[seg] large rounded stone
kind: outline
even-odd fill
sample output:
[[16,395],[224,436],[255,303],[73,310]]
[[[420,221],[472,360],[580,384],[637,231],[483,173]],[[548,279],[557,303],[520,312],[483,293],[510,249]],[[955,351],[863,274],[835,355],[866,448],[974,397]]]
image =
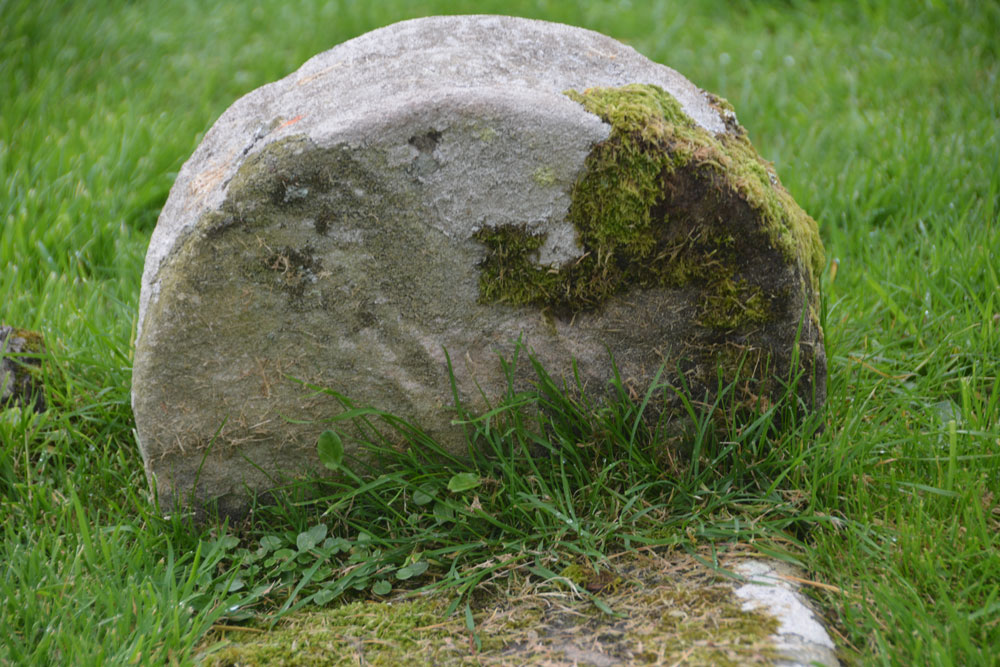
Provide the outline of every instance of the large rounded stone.
[[133,382],[133,405],[141,452],[166,508],[218,498],[224,511],[240,512],[250,493],[268,488],[284,475],[316,471],[315,438],[344,407],[320,386],[406,418],[457,452],[466,446],[453,419],[449,358],[460,397],[473,408],[501,395],[506,385],[498,359],[521,340],[553,374],[568,376],[573,358],[588,390],[605,391],[615,359],[624,381],[642,392],[662,364],[699,396],[717,387],[716,367],[749,373],[748,396],[769,395],[779,384],[768,379],[804,370],[802,395],[813,403],[823,401],[825,365],[816,313],[816,276],[823,259],[815,224],[788,196],[767,164],[754,153],[728,104],[610,38],[578,28],[510,17],[464,16],[411,20],[369,33],[316,56],[290,76],[246,95],[224,113],[180,172],[151,239],[143,277]]

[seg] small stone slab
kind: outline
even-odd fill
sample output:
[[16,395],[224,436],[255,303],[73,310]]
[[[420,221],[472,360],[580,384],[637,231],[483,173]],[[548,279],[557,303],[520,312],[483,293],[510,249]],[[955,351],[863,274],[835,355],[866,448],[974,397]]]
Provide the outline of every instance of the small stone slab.
[[579,28],[512,17],[463,16],[417,19],[376,30],[312,58],[295,73],[244,96],[222,115],[181,170],[150,241],[142,282],[132,395],[139,446],[164,508],[218,499],[223,513],[242,512],[250,495],[297,474],[318,472],[315,439],[344,405],[322,387],[408,419],[455,452],[465,451],[461,427],[453,424],[452,388],[473,411],[503,394],[507,385],[497,355],[511,355],[520,340],[554,376],[574,381],[573,361],[586,391],[607,392],[614,359],[627,386],[641,395],[662,365],[669,381],[686,385],[696,400],[711,396],[720,381],[741,374],[739,404],[765,405],[781,392],[781,380],[801,373],[798,391],[807,407],[825,399],[825,360],[817,313],[817,276],[824,260],[815,222],[792,201],[768,163],[757,157],[729,104],[608,37]]
[[[472,608],[479,647],[471,643],[463,614],[446,615],[450,599],[445,590],[425,595],[398,594],[384,601],[364,600],[288,615],[269,633],[224,632],[209,636],[209,641],[227,640],[199,655],[199,662],[208,666],[240,664],[308,664],[337,656],[341,663],[459,665],[474,659],[478,665],[524,665],[612,667],[637,664],[688,665],[777,665],[781,667],[838,667],[835,646],[821,620],[797,586],[805,574],[773,559],[725,559],[720,567],[749,579],[737,584],[688,555],[636,552],[619,554],[595,570],[573,564],[546,585],[524,580],[523,588],[511,590],[513,580],[501,593],[484,591]],[[601,612],[588,597],[593,595],[615,614]]]
[[39,333],[6,325],[0,325],[0,408],[17,406],[40,412],[46,410],[46,405],[42,383],[39,376],[45,347],[43,339]]
[[733,568],[736,573],[746,578],[746,582],[734,590],[735,595],[742,600],[744,611],[760,611],[778,619],[779,627],[771,638],[781,659],[774,663],[782,667],[803,667],[815,665],[834,667],[839,664],[836,654],[836,647],[822,622],[800,590],[800,582],[804,582],[803,573],[787,563],[771,559],[747,559],[737,563]]

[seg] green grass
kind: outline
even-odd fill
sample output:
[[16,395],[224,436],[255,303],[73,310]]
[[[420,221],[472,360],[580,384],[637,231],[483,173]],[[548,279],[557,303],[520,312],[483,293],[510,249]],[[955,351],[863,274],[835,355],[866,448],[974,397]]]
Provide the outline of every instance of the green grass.
[[[1000,641],[1000,259],[1000,156],[999,7],[986,2],[554,2],[402,2],[232,2],[0,2],[0,321],[42,331],[49,344],[46,414],[0,411],[0,663],[187,663],[212,623],[250,611],[264,617],[307,600],[332,602],[378,584],[444,586],[462,605],[478,584],[514,571],[540,576],[560,565],[640,545],[721,549],[743,542],[802,563],[812,578],[843,590],[816,594],[848,663],[990,664]],[[767,427],[773,413],[721,437],[694,433],[688,444],[700,448],[691,463],[656,458],[658,430],[636,419],[642,403],[629,399],[604,407],[571,401],[550,388],[519,395],[468,425],[492,453],[471,471],[480,488],[449,492],[453,470],[399,457],[387,477],[328,490],[325,505],[297,501],[294,487],[278,508],[260,508],[248,526],[194,528],[161,518],[149,501],[129,410],[130,359],[144,249],[174,175],[216,117],[238,97],[293,70],[314,53],[381,25],[421,14],[504,12],[576,24],[614,36],[732,102],[757,149],[771,161],[798,202],[818,220],[831,264],[824,276],[824,320],[830,369],[828,408],[820,435],[806,422],[781,433]],[[537,472],[525,476],[518,447],[558,451],[539,459]],[[364,554],[381,568],[344,579],[352,554]],[[545,423],[527,428],[528,406],[551,403]],[[328,549],[329,572],[306,552]],[[322,523],[329,532],[314,546],[308,531]]]

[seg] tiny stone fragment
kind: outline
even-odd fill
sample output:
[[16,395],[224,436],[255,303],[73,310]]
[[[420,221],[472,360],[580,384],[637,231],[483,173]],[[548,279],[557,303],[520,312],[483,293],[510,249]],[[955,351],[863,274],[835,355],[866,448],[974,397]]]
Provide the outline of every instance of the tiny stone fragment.
[[8,325],[0,325],[0,408],[16,406],[40,412],[46,409],[43,387],[40,377],[42,360],[45,350],[43,339],[37,332],[14,328]]

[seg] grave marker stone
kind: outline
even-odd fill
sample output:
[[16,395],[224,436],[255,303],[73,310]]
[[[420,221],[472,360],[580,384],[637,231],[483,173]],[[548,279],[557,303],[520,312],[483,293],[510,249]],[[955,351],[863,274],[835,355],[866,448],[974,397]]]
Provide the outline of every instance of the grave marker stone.
[[164,507],[217,500],[223,513],[242,513],[251,493],[267,489],[284,475],[318,472],[315,438],[344,407],[321,386],[406,418],[455,451],[464,451],[461,428],[453,424],[449,357],[460,398],[473,410],[504,393],[505,382],[498,359],[520,340],[552,374],[572,380],[573,359],[587,391],[606,391],[615,361],[625,382],[641,395],[661,366],[700,397],[718,386],[717,368],[746,375],[745,400],[773,397],[782,379],[801,370],[800,395],[812,407],[825,399],[825,360],[817,313],[822,249],[815,222],[788,196],[770,165],[756,155],[729,104],[611,38],[570,26],[502,16],[457,16],[410,20],[360,36],[311,59],[292,75],[245,95],[221,116],[180,171],[150,242],[142,282],[133,382],[133,404],[140,449]]

